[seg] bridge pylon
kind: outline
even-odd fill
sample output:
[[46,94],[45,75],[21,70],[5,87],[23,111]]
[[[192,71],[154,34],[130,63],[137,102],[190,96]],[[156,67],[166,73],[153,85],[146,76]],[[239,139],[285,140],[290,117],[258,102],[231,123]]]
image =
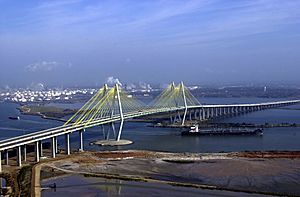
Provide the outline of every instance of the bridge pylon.
[[185,87],[182,81],[180,84],[180,88],[181,90],[184,103],[184,107],[185,107],[184,113],[182,121],[182,126],[184,126],[187,112],[188,108],[187,103],[185,92]]
[[[177,114],[174,120],[178,120],[182,122],[181,123],[183,126],[185,123],[186,117],[189,105],[190,106],[195,106],[200,105],[200,102],[193,96],[188,88],[184,86],[183,82],[182,82],[176,86],[174,82],[172,82],[150,105],[154,108],[166,108],[174,110],[178,109]],[[182,113],[179,112],[183,110],[184,110],[183,117],[180,117]]]
[[115,86],[115,89],[117,96],[118,105],[120,114],[120,118],[121,120],[119,130],[118,135],[116,140],[119,141],[120,139],[123,126],[124,121],[124,117],[122,107],[121,99],[120,97],[119,86],[117,83]]

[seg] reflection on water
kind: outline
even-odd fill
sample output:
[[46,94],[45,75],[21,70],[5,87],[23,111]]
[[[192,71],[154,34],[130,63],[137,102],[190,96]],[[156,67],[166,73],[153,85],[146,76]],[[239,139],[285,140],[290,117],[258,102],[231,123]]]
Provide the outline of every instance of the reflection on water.
[[241,196],[257,196],[259,195],[252,194],[229,192],[222,191],[204,190],[196,188],[182,187],[178,187],[172,186],[165,184],[149,183],[139,182],[132,182],[119,180],[98,178],[92,177],[86,177],[79,175],[73,175],[65,177],[41,181],[42,188],[45,188],[54,183],[57,185],[56,189],[46,189],[42,191],[42,196],[47,197],[54,196],[58,197],[91,196],[171,196],[175,197],[188,196],[194,197],[199,196]]
[[[148,123],[141,123],[125,122],[122,138],[134,141],[134,143],[127,146],[110,148],[106,147],[90,146],[90,142],[103,139],[103,129],[101,125],[93,128],[87,129],[84,135],[84,141],[85,149],[92,150],[133,149],[144,149],[162,151],[185,152],[207,152],[234,151],[257,150],[300,150],[300,128],[288,127],[290,128],[277,128],[265,129],[263,137],[255,136],[202,136],[198,137],[184,136],[180,136],[181,129],[161,128],[156,128],[148,127]],[[0,139],[6,138],[53,127],[61,125],[63,123],[52,120],[46,120],[36,116],[21,115],[17,109],[18,105],[9,103],[0,103]],[[274,123],[282,123],[286,122],[293,123],[300,123],[300,110],[289,110],[290,109],[273,109],[245,114],[240,116],[215,120],[219,122],[238,122],[257,123],[264,124],[265,122]],[[78,148],[78,133],[74,132],[71,136],[71,145],[73,149]],[[219,98],[211,101],[218,103],[234,103],[240,99],[223,99]],[[21,116],[21,120],[10,120],[7,116],[17,116]],[[103,126],[106,132],[110,129],[110,137],[114,135],[112,131],[108,126]],[[59,144],[63,145],[63,136],[58,138]],[[288,106],[296,109],[300,109],[300,104],[293,106]],[[248,101],[244,99],[243,103],[251,103],[252,97]],[[267,100],[260,100],[252,102],[264,102]],[[117,132],[118,130],[118,124],[115,124]]]
[[[90,142],[103,138],[103,131],[101,126],[87,129],[84,135],[84,141],[85,149],[92,150],[143,149],[160,151],[183,152],[209,152],[232,151],[259,150],[300,150],[300,128],[279,128],[265,129],[263,137],[255,136],[202,136],[200,137],[180,136],[180,129],[160,128],[156,128],[148,127],[146,123],[141,123],[125,122],[122,138],[134,141],[131,145],[113,148],[94,146],[89,145]],[[54,183],[58,184],[56,190],[43,190],[43,196],[104,196],[136,196],[168,196],[216,196],[220,195],[225,196],[241,196],[241,194],[227,192],[211,191],[189,188],[174,187],[167,185],[161,185],[149,183],[131,182],[95,178],[78,176],[75,175],[42,182],[43,187]],[[18,105],[10,103],[0,103],[0,139],[4,139],[61,125],[63,123],[52,120],[46,120],[36,116],[31,116],[21,115],[17,109]],[[273,109],[246,114],[241,116],[215,120],[219,122],[236,122],[257,123],[264,124],[265,122],[274,123],[300,123],[300,105],[290,106],[297,110],[281,109]],[[202,99],[202,102],[209,103],[241,103],[264,102],[269,100],[259,99],[253,101],[253,99],[219,99]],[[79,144],[78,133],[74,132],[71,136],[71,145],[72,149],[78,148]],[[7,116],[20,116],[22,120],[10,120]],[[59,144],[63,145],[63,137],[59,137]],[[108,130],[107,125],[103,128]],[[118,129],[117,123],[115,128]]]

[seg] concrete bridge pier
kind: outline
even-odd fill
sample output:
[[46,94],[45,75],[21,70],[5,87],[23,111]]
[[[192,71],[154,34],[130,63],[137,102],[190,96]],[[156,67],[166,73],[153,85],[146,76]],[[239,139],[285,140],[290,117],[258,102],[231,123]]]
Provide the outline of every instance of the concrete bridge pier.
[[238,108],[239,113],[243,113],[243,110],[241,106],[239,107]]
[[83,137],[83,132],[86,130],[84,129],[82,130],[80,130],[79,133],[79,151],[83,151],[84,150]]
[[0,172],[2,172],[2,151],[0,151]]
[[225,106],[223,109],[223,115],[226,116],[227,114],[227,108]]
[[214,112],[214,116],[217,117],[219,116],[218,112],[218,108],[215,108]]
[[210,109],[208,107],[206,110],[206,119],[208,120],[210,117]]
[[239,107],[234,107],[235,114],[237,115],[239,113],[238,108]]
[[68,133],[66,134],[65,135],[65,151],[67,155],[70,155],[70,134]]
[[56,147],[55,143],[56,145],[55,141],[55,137],[52,137],[51,140],[51,148],[52,158],[55,158],[56,156],[56,148],[55,145]]
[[199,110],[197,109],[195,109],[194,112],[194,119],[197,120],[198,120],[197,114]]
[[40,153],[39,149],[40,145],[39,146],[39,141],[36,141],[35,144],[35,155],[36,153],[35,157],[35,161],[38,162],[40,161],[40,154],[38,153]]
[[199,115],[198,120],[202,121],[206,118],[205,117],[203,114],[204,109],[199,109],[198,112]]
[[5,150],[5,161],[6,161],[5,165],[9,165],[9,154],[8,150]]
[[58,154],[58,147],[57,136],[54,137],[55,145],[55,153]]
[[40,157],[43,157],[43,146],[42,141],[39,141],[39,147],[40,145],[39,149],[40,153]]
[[212,118],[213,116],[213,108],[209,108],[208,111],[208,119]]
[[202,120],[206,120],[206,113],[205,109],[202,108],[202,112],[201,110],[202,114]]
[[220,107],[219,110],[219,116],[222,116],[223,114],[223,110],[221,109],[224,109]]
[[17,149],[17,162],[19,167],[23,166],[22,165],[21,161],[22,161],[21,147],[22,146],[18,146]]
[[211,108],[210,113],[210,118],[214,118],[215,114],[215,112],[214,108]]
[[27,149],[26,145],[24,145],[23,150],[23,155],[24,153],[23,159],[25,163],[27,160]]
[[204,120],[207,120],[209,115],[209,110],[208,109],[204,109],[203,107],[203,116]]
[[173,118],[171,114],[170,115],[170,123],[173,123]]

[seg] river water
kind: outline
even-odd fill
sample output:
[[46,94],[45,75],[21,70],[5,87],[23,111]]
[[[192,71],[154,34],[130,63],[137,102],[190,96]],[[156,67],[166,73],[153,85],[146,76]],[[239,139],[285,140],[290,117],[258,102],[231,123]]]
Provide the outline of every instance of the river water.
[[[89,143],[103,138],[103,126],[87,129],[84,135],[84,141],[85,149],[92,150],[130,149],[142,149],[158,151],[185,152],[210,152],[258,150],[300,150],[300,128],[295,127],[279,128],[269,128],[264,130],[264,136],[203,136],[199,137],[183,136],[180,135],[181,130],[172,128],[157,128],[149,127],[149,123],[129,122],[125,122],[121,138],[130,140],[135,143],[127,146],[110,148],[91,145]],[[21,115],[17,109],[19,105],[12,103],[0,103],[0,139],[3,139],[57,126],[63,124],[57,121],[44,119],[38,116]],[[261,124],[268,123],[300,123],[300,105],[296,105],[283,108],[272,109],[250,113],[244,115],[216,120],[218,122],[236,122],[257,123]],[[270,99],[246,98],[202,98],[202,103],[213,104],[248,103],[254,103],[271,101]],[[71,136],[71,147],[75,149],[78,147],[78,133],[74,132]],[[63,104],[64,107],[74,108],[81,105],[80,104]],[[7,118],[10,116],[20,116],[20,120],[11,120]],[[104,127],[105,132],[109,131],[111,136],[114,134],[109,126]],[[63,136],[59,140],[59,144],[63,144]],[[119,125],[115,124],[117,132]],[[62,103],[57,105],[61,107]]]
[[[103,128],[100,126],[88,129],[84,134],[84,145],[86,150],[108,150],[139,149],[159,151],[182,152],[224,152],[235,151],[258,150],[300,150],[300,127],[276,128],[264,129],[264,136],[204,136],[198,137],[180,136],[181,129],[161,128],[157,128],[149,127],[149,123],[125,122],[122,137],[124,139],[133,140],[133,144],[126,146],[110,148],[91,145],[89,143],[103,138]],[[21,115],[17,109],[19,105],[12,103],[0,103],[0,139],[3,139],[57,126],[63,123],[56,121],[43,119],[37,116]],[[233,122],[258,123],[262,124],[267,123],[300,123],[300,105],[296,105],[283,108],[272,109],[250,113],[240,116],[215,120],[219,122]],[[91,182],[91,185],[86,184],[86,187],[82,186],[79,190],[84,193],[88,188],[92,187],[96,191],[100,192],[99,187],[95,182],[107,182],[105,188],[115,187],[117,184],[112,181],[74,176],[63,179],[56,179],[55,181],[62,181],[61,185],[67,187],[64,189],[58,189],[54,196],[65,196],[69,188],[67,188],[71,180],[79,182]],[[156,185],[150,188],[144,184],[121,183],[123,189],[122,196],[127,196],[124,194],[134,194],[134,192],[153,192],[160,195],[164,195],[170,189],[167,185],[160,188]],[[265,102],[281,99],[236,98],[201,98],[202,103],[211,104],[252,103]],[[71,145],[72,149],[77,149],[79,144],[78,133],[74,132],[71,136]],[[76,108],[82,104],[64,104],[63,107]],[[101,188],[101,192],[91,196],[101,196],[102,193],[109,196],[109,192]],[[43,191],[43,196],[50,196],[55,193],[51,190]],[[7,118],[10,116],[20,116],[20,120],[11,120]],[[205,191],[199,190],[194,193],[190,194],[200,195]],[[63,137],[58,139],[60,145],[63,145]],[[217,193],[208,193],[203,196],[217,195]],[[185,189],[175,192],[179,196]],[[52,181],[46,181],[42,183],[48,185]],[[71,192],[68,196],[76,195]],[[110,127],[103,127],[107,131]],[[62,106],[62,103],[57,106]],[[95,183],[96,186],[91,186]],[[50,104],[55,106],[57,104]],[[69,187],[78,188],[74,186]]]

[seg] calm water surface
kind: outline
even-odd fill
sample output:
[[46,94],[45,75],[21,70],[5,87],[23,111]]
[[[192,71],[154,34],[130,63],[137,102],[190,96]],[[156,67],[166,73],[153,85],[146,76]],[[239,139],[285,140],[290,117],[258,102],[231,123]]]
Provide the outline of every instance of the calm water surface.
[[261,196],[262,195],[249,194],[245,193],[222,191],[218,191],[198,189],[194,188],[182,187],[176,187],[168,185],[151,183],[136,182],[132,182],[110,179],[97,178],[89,177],[85,177],[78,175],[73,175],[65,177],[42,181],[42,187],[47,187],[55,182],[58,188],[54,189],[47,189],[42,192],[42,196],[47,197],[57,196],[66,197],[70,197],[81,196],[86,197],[95,196],[130,196],[128,197],[137,196],[167,196],[180,197],[185,196],[194,197],[198,196],[209,197],[217,196],[228,197],[250,196],[249,197]]
[[[132,145],[115,148],[106,148],[88,145],[93,141],[103,139],[103,130],[110,133],[110,137],[114,135],[110,127],[106,126],[100,126],[88,129],[84,134],[84,138],[85,148],[90,150],[117,149],[142,149],[162,151],[185,152],[209,152],[257,150],[300,150],[300,128],[275,128],[265,129],[263,136],[203,136],[199,137],[183,136],[180,135],[181,129],[161,128],[157,128],[149,127],[149,123],[141,123],[125,122],[123,131],[122,138],[134,141]],[[0,139],[6,138],[53,127],[63,124],[56,121],[43,119],[37,116],[21,115],[17,109],[19,105],[11,103],[0,103]],[[287,107],[291,109],[273,109],[251,113],[240,116],[214,120],[218,122],[235,122],[258,123],[262,124],[267,123],[300,123],[300,105],[295,105]],[[240,103],[263,102],[270,101],[269,99],[247,98],[202,98],[201,100],[206,103]],[[71,145],[74,149],[78,147],[78,133],[74,132],[71,136]],[[10,120],[7,116],[20,116],[21,120]],[[71,106],[80,106],[80,104],[69,104]],[[117,132],[119,124],[115,124]],[[63,104],[67,108],[68,104]],[[62,142],[64,138],[58,140]]]
[[[100,126],[88,129],[84,134],[84,141],[85,149],[92,150],[140,149],[160,151],[183,152],[211,152],[257,150],[300,150],[300,128],[277,128],[265,129],[263,136],[204,136],[198,137],[180,136],[181,129],[159,128],[148,127],[148,123],[139,123],[125,122],[122,138],[134,141],[132,145],[110,148],[89,145],[93,141],[103,139],[103,128],[107,133],[109,126]],[[108,180],[97,178],[89,178],[75,175],[67,177],[54,179],[42,182],[44,187],[54,182],[59,186],[56,191],[52,190],[46,190],[42,192],[43,196],[114,196],[119,194],[122,196],[140,196],[140,194],[154,194],[150,196],[162,196],[166,195],[179,196],[185,195],[188,191],[188,196],[240,196],[240,194],[223,192],[202,190],[187,188],[177,188],[166,185],[126,182],[121,182],[117,180]],[[21,115],[17,109],[20,105],[9,103],[0,103],[0,139],[3,139],[57,126],[59,126],[63,123],[51,120],[46,120],[36,116]],[[293,106],[289,106],[290,109],[273,109],[246,114],[241,116],[215,120],[218,122],[235,122],[258,123],[264,124],[265,122],[274,123],[300,123],[300,104]],[[243,103],[262,102],[270,101],[270,99],[244,98],[210,98],[202,99],[202,103],[217,104]],[[74,150],[78,148],[78,133],[74,132],[71,136],[71,146]],[[83,104],[50,104],[54,106],[76,108]],[[10,116],[20,116],[21,120],[11,120],[7,118]],[[59,140],[59,144],[62,145],[64,140],[62,136]],[[109,135],[114,136],[111,130]]]

